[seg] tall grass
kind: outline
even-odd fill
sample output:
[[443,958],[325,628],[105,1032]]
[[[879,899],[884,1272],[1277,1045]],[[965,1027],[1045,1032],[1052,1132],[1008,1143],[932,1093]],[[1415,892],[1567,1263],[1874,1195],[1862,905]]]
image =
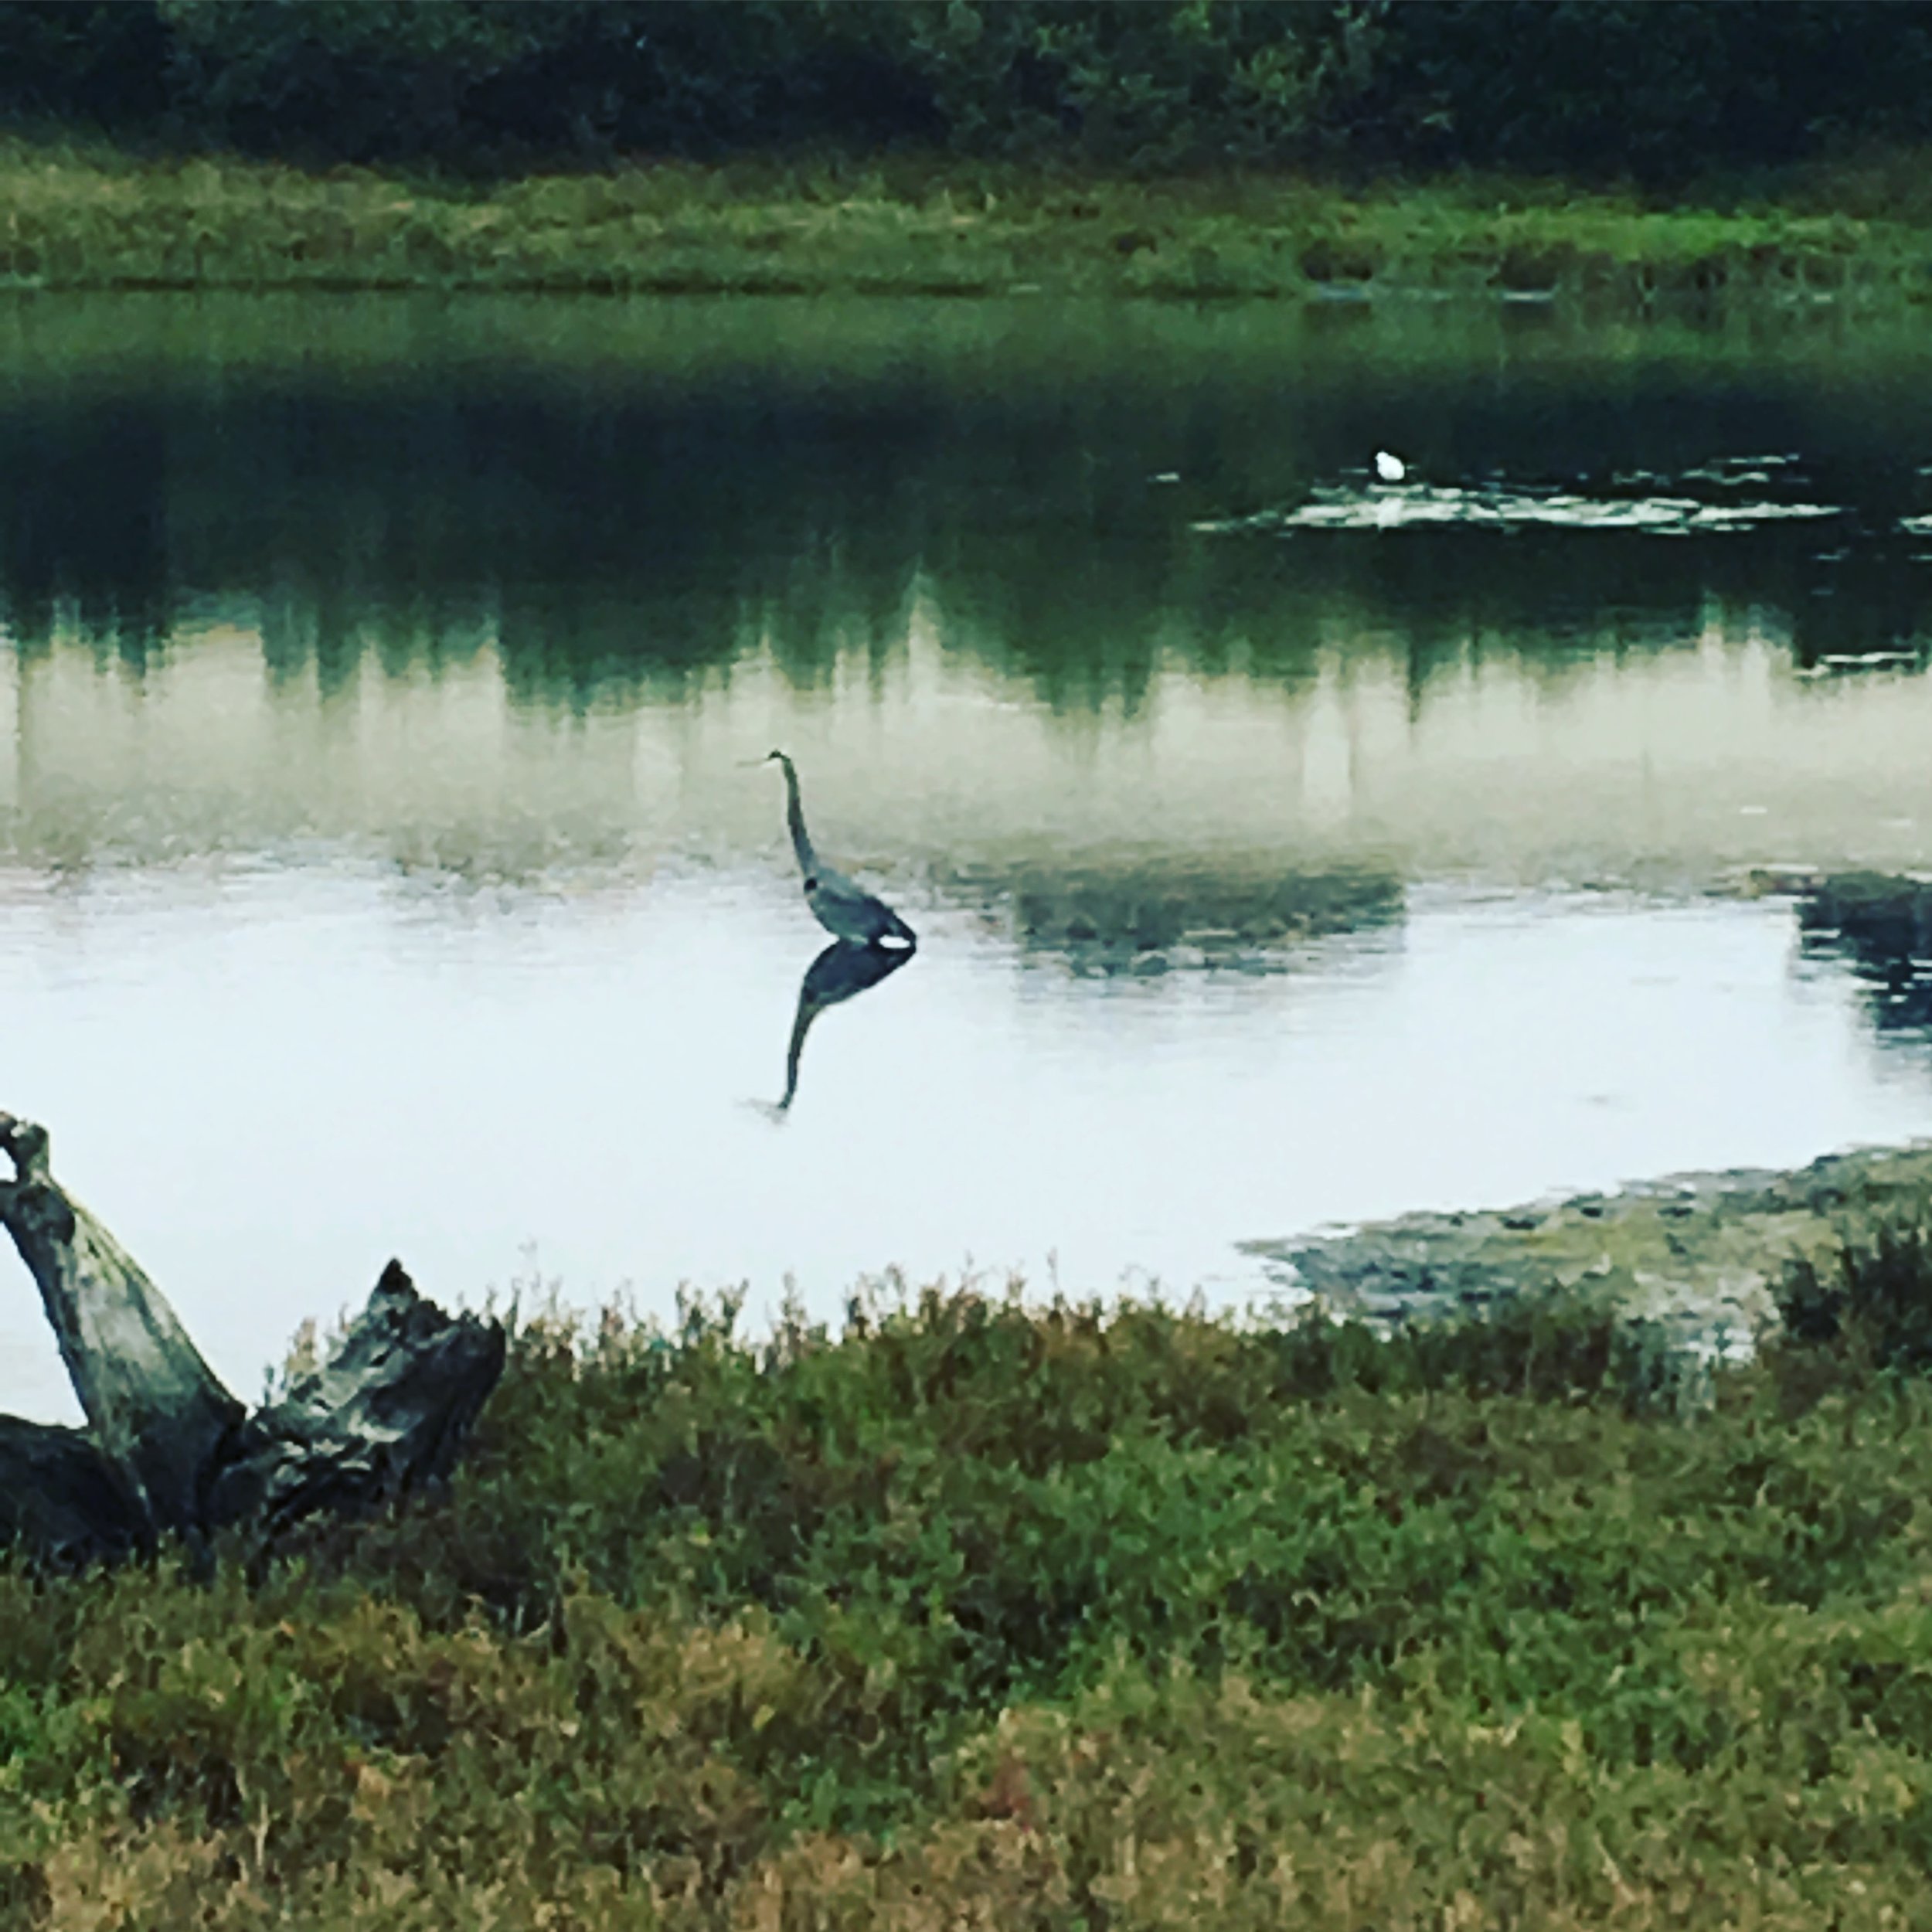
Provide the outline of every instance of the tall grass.
[[1922,298],[1932,286],[1924,196],[1887,196],[1883,184],[1912,171],[1903,160],[1804,177],[1772,199],[1692,195],[1669,208],[1555,182],[1472,177],[1360,191],[1279,175],[1136,180],[1011,165],[906,158],[631,165],[544,175],[494,185],[345,167],[320,173],[232,158],[137,159],[106,149],[12,141],[0,146],[0,287],[328,288],[987,293],[1020,288],[1195,297],[1404,291],[1580,294],[1638,303],[1677,295],[1787,298],[1859,294]]
[[1321,1318],[1257,1329],[1149,1306],[1035,1306],[962,1291],[857,1308],[837,1336],[791,1315],[763,1346],[736,1339],[731,1308],[689,1304],[675,1330],[545,1317],[519,1324],[504,1382],[453,1491],[391,1519],[319,1529],[267,1573],[196,1585],[173,1566],[76,1577],[0,1566],[0,1923],[53,1926],[1084,1927],[1901,1926],[1927,1923],[1932,1845],[1932,1524],[1920,1471],[1932,1444],[1932,1392],[1874,1328],[1880,1311],[1932,1305],[1926,1242],[1909,1231],[1849,1252],[1832,1320],[1807,1320],[1816,1279],[1793,1276],[1791,1332],[1696,1405],[1679,1402],[1655,1351],[1586,1306],[1556,1304],[1389,1341]]

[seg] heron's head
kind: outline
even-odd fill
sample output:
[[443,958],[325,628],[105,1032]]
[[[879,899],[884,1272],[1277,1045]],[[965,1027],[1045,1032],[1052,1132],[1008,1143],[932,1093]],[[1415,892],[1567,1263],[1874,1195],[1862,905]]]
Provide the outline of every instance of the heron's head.
[[768,753],[764,762],[777,762],[788,766],[791,762],[787,754],[781,750],[774,749]]

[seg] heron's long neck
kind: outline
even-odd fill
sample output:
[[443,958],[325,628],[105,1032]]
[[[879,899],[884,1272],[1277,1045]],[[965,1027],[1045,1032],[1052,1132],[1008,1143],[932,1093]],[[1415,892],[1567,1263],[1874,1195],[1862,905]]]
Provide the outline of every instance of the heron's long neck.
[[787,823],[796,857],[801,872],[808,877],[816,871],[816,857],[803,818],[799,787],[795,772],[788,760],[782,766],[787,792]]

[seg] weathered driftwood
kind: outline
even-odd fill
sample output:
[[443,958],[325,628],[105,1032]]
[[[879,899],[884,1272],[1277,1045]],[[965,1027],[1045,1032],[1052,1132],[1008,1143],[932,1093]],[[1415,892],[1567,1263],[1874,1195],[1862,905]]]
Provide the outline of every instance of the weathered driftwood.
[[453,1319],[422,1298],[394,1260],[320,1369],[298,1380],[283,1398],[250,1415],[206,1365],[163,1296],[101,1223],[53,1180],[44,1128],[0,1112],[0,1150],[13,1161],[14,1178],[0,1181],[0,1217],[35,1281],[89,1427],[84,1432],[0,1417],[0,1537],[56,1554],[115,1557],[172,1532],[196,1543],[233,1525],[270,1536],[314,1510],[362,1509],[450,1470],[464,1432],[501,1374],[505,1342],[499,1325],[466,1315]]
[[152,1533],[139,1505],[115,1466],[83,1431],[0,1417],[0,1545],[15,1544],[43,1553],[81,1560],[119,1558],[151,1540]]

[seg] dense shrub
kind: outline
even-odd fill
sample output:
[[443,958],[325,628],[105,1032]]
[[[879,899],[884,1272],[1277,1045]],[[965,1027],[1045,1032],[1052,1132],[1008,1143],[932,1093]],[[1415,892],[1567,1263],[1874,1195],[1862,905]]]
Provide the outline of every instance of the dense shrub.
[[1776,1297],[1787,1343],[1793,1349],[1821,1351],[1834,1366],[1849,1365],[1866,1369],[1922,1372],[1932,1366],[1932,1226],[1909,1222],[1885,1222],[1871,1230],[1853,1234],[1825,1262],[1801,1257],[1788,1266]]
[[1758,168],[1878,140],[1911,141],[1932,128],[1932,27],[1920,9],[1863,0],[15,0],[0,12],[0,115],[314,159],[416,158],[503,164],[538,155],[719,152],[804,144],[862,151],[905,142],[968,155],[1055,155],[1143,168],[1321,160],[1342,165],[1485,165],[1668,180],[1695,170]]
[[1364,117],[1383,150],[1409,159],[1629,175],[1666,184],[1695,170],[1757,169],[1867,142],[1921,137],[1928,126],[1927,84],[1932,77],[1932,22],[1918,9],[1826,0],[1468,0],[1430,4],[1400,0],[1382,16],[1385,35]]
[[[737,1338],[734,1307],[689,1303],[668,1333],[627,1320],[526,1319],[454,1492],[385,1520],[318,1528],[274,1566],[196,1582],[172,1565],[75,1577],[0,1560],[0,1922],[9,1925],[936,1927],[1760,1924],[1915,1923],[1932,1849],[1932,1648],[1919,1450],[1932,1447],[1932,1398],[1915,1376],[1873,1377],[1822,1337],[1719,1377],[1714,1404],[1682,1414],[1657,1402],[1651,1352],[1628,1349],[1587,1305],[1560,1304],[1386,1341],[1320,1316],[1253,1328],[1155,1307],[1052,1304],[938,1291],[857,1302],[838,1336],[793,1313],[759,1345]],[[1927,1297],[1923,1246],[1892,1253],[1886,1306]]]

